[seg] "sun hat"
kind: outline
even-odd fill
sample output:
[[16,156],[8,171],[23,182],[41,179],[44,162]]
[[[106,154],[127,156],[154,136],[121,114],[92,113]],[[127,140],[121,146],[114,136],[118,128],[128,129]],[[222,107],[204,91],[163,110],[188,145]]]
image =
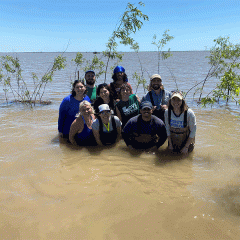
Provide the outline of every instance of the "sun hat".
[[160,75],[158,74],[153,74],[150,79],[151,80],[152,80],[156,78],[162,80]]
[[178,99],[182,100],[183,98],[183,97],[181,93],[179,92],[174,92],[171,97],[172,100],[174,97],[180,98]]
[[125,73],[125,69],[121,66],[116,66],[114,70],[114,74],[120,72],[121,72]]
[[85,76],[87,73],[91,73],[90,72],[94,74],[95,76],[95,72],[93,70],[89,70],[85,72]]
[[141,109],[147,108],[152,109],[153,108],[152,103],[148,101],[145,101],[141,103],[140,108]]
[[101,113],[103,111],[110,111],[109,105],[107,104],[102,104],[98,107],[99,109],[99,113]]

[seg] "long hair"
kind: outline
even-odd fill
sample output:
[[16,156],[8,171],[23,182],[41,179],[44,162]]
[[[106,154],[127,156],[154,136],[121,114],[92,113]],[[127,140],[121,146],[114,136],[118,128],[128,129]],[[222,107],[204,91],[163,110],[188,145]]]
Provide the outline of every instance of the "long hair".
[[98,86],[97,91],[96,92],[99,97],[100,95],[100,91],[102,88],[106,88],[109,92],[110,94],[110,88],[108,84],[104,83],[103,83],[99,85]]
[[[186,99],[182,99],[182,105],[180,106],[181,112],[182,113],[188,110],[188,106],[185,100]],[[171,97],[168,102],[168,110],[173,110],[173,107],[171,101]]]
[[[72,85],[72,89],[71,93],[73,97],[76,96],[76,93],[74,89],[77,84],[80,83],[85,86],[86,89],[86,86],[83,80],[75,80],[73,84]],[[85,94],[87,94],[87,88],[84,93]]]
[[[149,91],[153,90],[152,85],[152,80],[150,80],[150,82],[148,86],[148,91]],[[161,84],[160,88],[163,92],[164,88],[162,81],[162,78],[161,80],[162,86]]]
[[[112,77],[114,84],[117,80],[117,73],[114,73],[112,76]],[[123,82],[126,82],[128,78],[127,77],[126,73],[123,73]]]

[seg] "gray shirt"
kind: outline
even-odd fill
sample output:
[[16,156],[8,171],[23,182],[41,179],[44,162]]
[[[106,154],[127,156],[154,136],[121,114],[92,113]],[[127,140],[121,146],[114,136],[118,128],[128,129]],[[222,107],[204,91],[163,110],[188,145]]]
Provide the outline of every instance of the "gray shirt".
[[[170,136],[170,126],[176,128],[183,128],[184,126],[184,113],[177,117],[173,112],[172,110],[171,113],[171,119],[170,124],[169,126],[168,117],[168,108],[165,112],[165,123],[167,134],[167,136]],[[187,126],[189,127],[190,133],[189,137],[192,138],[194,138],[196,134],[196,118],[194,112],[190,109],[188,109],[187,114]]]
[[[92,129],[94,130],[98,130],[99,132],[99,120],[97,119],[95,119],[92,125]],[[113,116],[115,120],[116,124],[116,126],[117,128],[121,126],[122,124],[120,120],[117,116]],[[112,122],[111,120],[110,125],[109,131],[112,131],[113,129]],[[104,125],[103,123],[103,132],[108,132],[105,126]]]

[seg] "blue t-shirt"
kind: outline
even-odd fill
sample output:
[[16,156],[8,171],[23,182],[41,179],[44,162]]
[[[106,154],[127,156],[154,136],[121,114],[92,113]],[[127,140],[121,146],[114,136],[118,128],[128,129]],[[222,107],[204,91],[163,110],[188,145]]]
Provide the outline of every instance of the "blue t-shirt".
[[70,127],[72,123],[76,118],[75,116],[79,111],[79,106],[82,101],[85,100],[89,102],[90,102],[90,98],[87,96],[84,97],[83,100],[79,101],[75,99],[72,95],[68,95],[70,96],[65,97],[62,102],[59,109],[58,128],[58,130],[59,132],[65,134],[63,135],[68,135],[70,130]]

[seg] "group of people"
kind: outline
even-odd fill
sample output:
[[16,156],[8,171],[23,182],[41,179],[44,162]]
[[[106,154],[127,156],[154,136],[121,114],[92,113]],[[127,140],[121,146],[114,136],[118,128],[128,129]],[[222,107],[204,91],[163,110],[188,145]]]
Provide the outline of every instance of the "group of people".
[[85,82],[80,80],[75,80],[73,84],[71,94],[63,99],[59,109],[58,129],[60,137],[67,139],[74,145],[87,146],[92,146],[97,145],[104,146],[113,144],[123,139],[128,147],[132,149],[145,149],[160,148],[168,139],[168,149],[173,152],[186,154],[192,151],[194,147],[196,131],[196,118],[194,112],[188,107],[184,98],[181,92],[177,91],[170,92],[164,89],[161,76],[158,74],[151,75],[148,93],[140,100],[138,96],[134,94],[131,85],[128,80],[125,70],[122,66],[118,66],[114,69],[112,77],[113,81],[109,84],[103,83],[97,86],[95,85],[96,81],[95,71],[90,70],[85,73]]

